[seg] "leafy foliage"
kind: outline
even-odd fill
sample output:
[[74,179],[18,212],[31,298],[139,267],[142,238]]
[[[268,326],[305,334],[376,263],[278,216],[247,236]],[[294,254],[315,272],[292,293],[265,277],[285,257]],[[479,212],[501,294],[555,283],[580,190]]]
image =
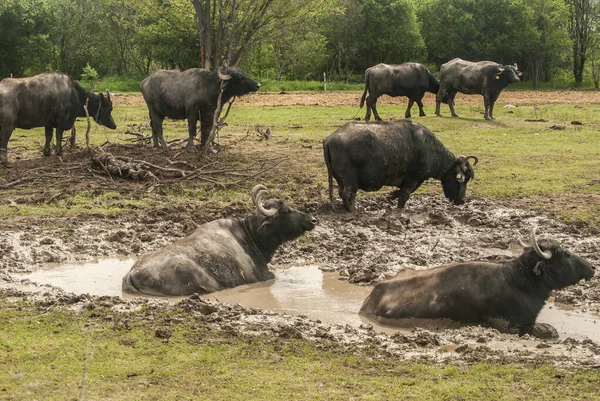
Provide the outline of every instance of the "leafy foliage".
[[361,83],[364,70],[377,63],[424,62],[434,69],[455,57],[471,60],[492,60],[504,63],[517,63],[536,87],[539,81],[555,81],[568,70],[576,82],[592,78],[600,86],[600,31],[597,0],[252,0],[6,0],[0,3],[0,58],[0,77],[32,75],[44,71],[63,71],[78,79],[86,65],[94,66],[100,77],[119,75],[143,76],[158,68],[215,68],[224,62],[242,66],[250,76],[278,80],[321,80],[324,72],[332,79]]

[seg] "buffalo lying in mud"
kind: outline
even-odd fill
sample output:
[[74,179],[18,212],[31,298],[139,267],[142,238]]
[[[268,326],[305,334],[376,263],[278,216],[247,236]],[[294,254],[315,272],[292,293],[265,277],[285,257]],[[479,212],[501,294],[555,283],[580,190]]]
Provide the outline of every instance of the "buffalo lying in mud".
[[167,70],[160,70],[153,73],[141,82],[141,90],[149,111],[153,142],[154,146],[166,149],[162,127],[165,117],[173,119],[187,119],[189,132],[188,149],[192,150],[198,119],[201,123],[201,146],[205,146],[211,130],[216,109],[221,82],[226,81],[221,100],[221,105],[227,103],[232,97],[244,95],[256,91],[260,88],[260,84],[245,76],[240,69],[234,67],[218,69],[217,73],[198,68],[194,68],[183,71]]
[[[376,109],[377,98],[385,94],[393,97],[398,96],[407,96],[409,100],[407,109],[405,113],[405,118],[410,118],[412,105],[416,102],[419,108],[419,116],[425,116],[422,100],[425,92],[437,93],[439,89],[439,81],[424,65],[417,63],[410,62],[397,65],[390,65],[381,63],[375,66],[368,68],[365,72],[365,88],[360,103],[360,108],[363,107],[366,97],[367,108],[365,119],[368,123],[370,119],[372,110],[376,120],[382,121]],[[369,96],[366,95],[368,90]]]
[[0,81],[0,164],[7,164],[7,144],[12,133],[15,128],[29,129],[37,127],[45,127],[45,138],[44,155],[49,156],[51,152],[51,143],[54,129],[56,129],[56,154],[60,155],[62,151],[62,139],[63,131],[71,129],[77,117],[87,117],[84,107],[87,103],[88,112],[97,123],[116,130],[116,125],[111,115],[112,105],[109,92],[105,96],[101,93],[97,94],[87,91],[65,74],[57,73],[44,73],[32,77],[24,78],[6,78]]
[[289,208],[283,201],[271,199],[263,205],[262,197],[268,193],[264,186],[258,184],[252,191],[252,197],[258,213],[249,217],[238,219],[220,219],[202,225],[192,234],[161,249],[142,255],[123,279],[122,288],[126,291],[151,295],[166,295],[181,296],[196,293],[209,293],[240,285],[273,279],[274,275],[269,270],[267,265],[280,245],[287,241],[292,241],[315,227],[316,219],[305,213]]
[[378,191],[383,185],[395,186],[399,188],[392,196],[398,200],[398,207],[403,208],[411,193],[418,189],[423,182],[429,178],[441,180],[445,196],[456,205],[464,203],[467,182],[475,176],[468,159],[474,159],[474,166],[479,160],[474,156],[456,156],[447,149],[430,130],[423,126],[409,121],[402,121],[391,123],[347,123],[323,140],[324,156],[328,173],[330,202],[334,205],[332,176],[336,179],[340,196],[346,209],[355,212],[355,195],[359,188],[365,191]]
[[497,327],[509,331],[518,331],[519,335],[530,334],[557,337],[557,331],[550,325],[534,323],[551,291],[575,284],[582,279],[588,280],[593,277],[595,269],[590,263],[566,250],[553,240],[543,240],[537,243],[535,226],[531,232],[531,248],[522,243],[524,250],[520,256],[502,263],[494,263],[477,261],[454,264],[421,271],[402,269],[393,277],[377,284],[360,309],[360,314],[393,324],[393,319],[414,318],[445,318],[465,323],[498,325],[498,321],[508,322],[508,327]]
[[485,111],[484,116],[486,120],[494,119],[493,115],[494,105],[502,90],[508,85],[519,81],[522,74],[518,69],[517,65],[507,65],[503,66],[497,63],[490,61],[471,62],[463,60],[458,57],[440,66],[440,87],[436,99],[436,115],[440,116],[440,102],[447,102],[453,117],[458,117],[454,109],[454,99],[457,92],[468,94],[478,94],[483,95]]

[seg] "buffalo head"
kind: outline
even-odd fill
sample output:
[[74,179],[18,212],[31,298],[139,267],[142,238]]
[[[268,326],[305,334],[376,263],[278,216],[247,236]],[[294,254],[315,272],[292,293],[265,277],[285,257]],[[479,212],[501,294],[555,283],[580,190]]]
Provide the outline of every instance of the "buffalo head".
[[520,244],[525,248],[523,253],[527,254],[532,261],[533,271],[536,276],[540,276],[549,289],[560,289],[577,283],[582,279],[589,280],[594,276],[595,268],[589,262],[565,249],[558,242],[551,240],[543,240],[538,242],[536,237],[537,227],[533,227],[530,240],[531,244],[528,246],[519,240]]
[[469,158],[474,160],[473,166],[478,163],[478,157],[471,155],[468,156],[458,156],[454,165],[442,176],[441,180],[445,196],[453,203],[457,205],[463,204],[465,202],[466,192],[466,188],[468,181],[474,178],[474,170],[469,162]]
[[523,75],[522,71],[518,71],[517,63],[513,65],[508,65],[502,66],[498,65],[498,72],[494,75],[496,80],[504,80],[505,84],[510,84],[521,81],[520,79]]
[[307,231],[313,230],[317,222],[315,218],[303,212],[291,208],[282,201],[273,199],[267,201],[263,204],[263,196],[268,195],[267,189],[262,185],[256,185],[252,191],[253,202],[257,208],[258,213],[262,218],[256,231],[260,236],[267,237],[275,237],[282,242],[294,240],[299,237]]
[[[92,116],[95,122],[101,125],[105,126],[110,129],[117,129],[116,123],[115,123],[111,114],[113,108],[109,90],[106,90],[106,97],[103,93],[99,93],[98,105],[92,106],[91,101],[88,109],[91,117]],[[93,99],[90,97],[90,101]]]
[[236,67],[222,67],[217,71],[219,79],[227,82],[227,90],[229,97],[237,96],[241,96],[252,92],[256,92],[261,86],[259,83],[244,75],[242,71]]

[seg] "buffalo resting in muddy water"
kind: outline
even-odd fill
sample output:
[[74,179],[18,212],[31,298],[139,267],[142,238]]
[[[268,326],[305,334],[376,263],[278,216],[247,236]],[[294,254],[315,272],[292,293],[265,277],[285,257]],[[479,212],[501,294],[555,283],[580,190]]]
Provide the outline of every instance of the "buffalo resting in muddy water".
[[86,90],[65,74],[57,73],[44,73],[32,77],[24,78],[6,78],[0,81],[0,164],[8,164],[7,145],[14,128],[30,129],[37,127],[45,127],[45,138],[44,155],[49,156],[51,152],[51,143],[54,129],[56,129],[56,154],[60,155],[62,151],[62,136],[64,131],[72,128],[77,117],[87,117],[84,107],[87,103],[88,114],[99,124],[111,129],[116,129],[116,125],[111,115],[112,105],[108,89],[105,96],[101,93],[94,93]]
[[520,335],[531,334],[542,337],[558,337],[556,330],[551,325],[535,323],[537,316],[552,291],[576,284],[582,279],[591,280],[596,269],[585,260],[563,248],[560,244],[552,240],[537,241],[535,226],[531,233],[531,247],[521,243],[525,250],[520,256],[502,263],[494,263],[477,261],[460,263],[419,271],[404,268],[393,277],[378,283],[364,302],[359,313],[394,325],[393,319],[420,318],[445,318],[464,323],[490,324],[503,331],[516,332]]
[[367,108],[365,118],[366,123],[370,120],[372,110],[376,121],[382,121],[376,109],[377,98],[385,94],[393,97],[398,96],[405,96],[409,98],[408,106],[405,113],[405,118],[410,118],[412,105],[416,102],[418,106],[420,116],[425,116],[422,100],[426,91],[437,94],[439,87],[439,81],[424,65],[412,62],[396,65],[390,65],[382,63],[369,68],[365,72],[365,89],[360,101],[360,108],[362,108],[366,100]]
[[217,106],[218,97],[222,80],[226,82],[221,99],[221,105],[227,103],[232,97],[244,95],[256,91],[260,88],[260,84],[245,76],[239,68],[231,67],[227,68],[220,68],[217,72],[213,72],[198,68],[194,68],[183,71],[167,70],[160,70],[153,73],[142,81],[140,87],[149,111],[150,123],[152,130],[153,146],[166,149],[162,127],[165,117],[173,119],[187,119],[189,135],[188,144],[188,150],[194,150],[194,139],[198,119],[201,123],[201,147],[205,146],[213,124],[213,119]]
[[264,186],[258,184],[252,191],[252,198],[258,213],[249,217],[237,219],[220,219],[201,225],[192,234],[161,249],[142,255],[123,279],[122,286],[124,291],[154,295],[184,296],[196,293],[209,293],[240,285],[273,279],[274,275],[267,266],[276,250],[285,242],[294,240],[315,227],[316,219],[308,214],[290,208],[283,201],[271,199],[263,205],[262,197],[268,193]]
[[522,74],[518,69],[517,65],[503,65],[490,61],[473,62],[456,58],[440,66],[440,86],[436,98],[436,109],[435,114],[441,117],[440,108],[441,102],[447,103],[453,117],[458,117],[454,108],[454,98],[458,92],[469,94],[479,94],[483,96],[485,109],[484,116],[486,120],[493,120],[494,105],[502,90],[508,85],[519,81]]
[[474,178],[474,171],[468,160],[473,159],[476,165],[479,159],[474,156],[456,156],[447,149],[430,130],[422,125],[407,120],[393,123],[380,122],[376,123],[347,123],[323,140],[324,156],[328,173],[329,195],[332,206],[334,205],[332,176],[337,181],[339,194],[346,209],[355,212],[355,195],[359,188],[365,191],[378,191],[383,185],[395,186],[400,189],[393,193],[393,198],[398,198],[398,208],[403,208],[411,193],[418,189],[423,182],[429,178],[441,180],[445,196],[456,205],[464,203],[467,183]]

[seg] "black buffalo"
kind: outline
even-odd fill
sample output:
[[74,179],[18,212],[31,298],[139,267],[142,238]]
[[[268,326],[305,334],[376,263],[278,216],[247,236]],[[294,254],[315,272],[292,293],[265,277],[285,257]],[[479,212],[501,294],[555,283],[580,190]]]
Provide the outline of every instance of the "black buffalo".
[[584,259],[571,253],[552,240],[537,241],[535,236],[537,228],[533,228],[531,234],[531,248],[522,243],[525,248],[520,256],[502,263],[495,263],[475,261],[455,264],[419,271],[403,268],[396,276],[378,283],[360,308],[360,314],[393,324],[395,319],[414,318],[445,318],[464,323],[498,325],[498,321],[509,325],[497,327],[510,332],[517,331],[520,335],[542,333],[557,336],[556,330],[551,326],[534,323],[551,291],[575,284],[582,279],[593,278],[595,268]]
[[475,165],[478,160],[475,156],[456,156],[443,145],[430,130],[419,124],[405,120],[392,123],[348,123],[324,139],[323,144],[325,162],[327,166],[330,200],[333,206],[333,189],[332,176],[336,179],[340,196],[346,209],[355,212],[355,195],[359,188],[365,191],[378,191],[383,185],[395,186],[400,189],[394,192],[394,197],[398,199],[398,207],[403,208],[411,193],[418,189],[423,182],[429,178],[433,178],[441,180],[445,196],[456,205],[464,203],[467,183],[475,176],[468,159],[473,159]]
[[198,68],[194,68],[183,71],[167,70],[160,70],[153,73],[141,82],[141,90],[149,111],[153,142],[154,146],[166,149],[162,126],[165,117],[173,119],[187,119],[189,134],[188,149],[192,150],[198,119],[201,124],[201,146],[205,146],[212,127],[214,114],[216,110],[221,81],[227,81],[223,92],[221,102],[222,106],[233,97],[240,96],[256,91],[260,88],[260,84],[245,76],[240,69],[233,67],[213,72]]
[[[426,92],[437,93],[439,89],[439,81],[424,65],[417,63],[410,62],[397,65],[390,65],[381,63],[375,66],[368,68],[365,72],[365,88],[360,103],[360,108],[363,107],[366,97],[367,108],[365,118],[367,122],[370,120],[372,110],[376,120],[382,121],[376,109],[377,98],[385,94],[393,97],[398,96],[407,96],[409,100],[407,109],[405,113],[405,118],[410,118],[412,105],[416,102],[419,108],[419,115],[424,117],[422,98]],[[367,98],[367,91],[370,93]]]
[[202,225],[192,234],[161,249],[142,255],[123,279],[122,288],[126,291],[151,295],[170,295],[181,296],[196,293],[209,293],[244,284],[268,280],[274,278],[267,265],[275,252],[283,242],[294,240],[315,227],[316,220],[308,214],[289,208],[282,200],[270,200],[263,205],[262,197],[268,193],[263,185],[257,185],[252,192],[252,197],[258,211],[255,215],[239,219],[220,219]]
[[503,65],[490,61],[471,62],[463,60],[458,57],[440,66],[440,87],[436,99],[436,115],[440,116],[440,103],[444,101],[448,103],[451,113],[453,117],[458,117],[454,109],[454,99],[457,92],[468,94],[478,94],[483,95],[485,111],[484,118],[488,120],[494,119],[493,115],[494,105],[502,90],[508,85],[519,81],[522,74],[518,69],[517,65]]
[[6,78],[0,81],[0,163],[7,163],[7,145],[14,128],[29,129],[37,127],[45,127],[46,142],[44,148],[44,155],[50,155],[53,129],[56,129],[56,154],[62,154],[62,139],[63,131],[71,129],[77,117],[86,117],[84,107],[87,101],[88,112],[97,123],[116,130],[116,125],[111,115],[112,105],[109,92],[105,95],[87,91],[65,74],[57,73],[44,73],[32,77],[24,78]]

